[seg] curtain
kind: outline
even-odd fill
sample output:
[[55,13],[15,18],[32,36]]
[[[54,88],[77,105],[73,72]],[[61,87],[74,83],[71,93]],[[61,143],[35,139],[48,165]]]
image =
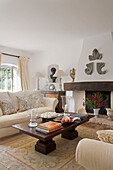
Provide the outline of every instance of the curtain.
[[2,54],[0,52],[0,69],[1,67],[1,58]]
[[29,59],[24,57],[19,57],[19,70],[20,74],[21,86],[22,90],[29,90],[30,89],[30,85],[29,70]]

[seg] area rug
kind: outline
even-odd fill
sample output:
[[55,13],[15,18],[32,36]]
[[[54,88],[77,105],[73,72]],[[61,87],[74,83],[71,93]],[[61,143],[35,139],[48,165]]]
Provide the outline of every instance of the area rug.
[[80,166],[75,163],[75,151],[77,144],[78,143],[80,139],[79,137],[73,140],[62,139],[60,135],[54,138],[54,139],[56,143],[56,150],[55,150],[47,155],[44,155],[40,153],[35,151],[34,147],[36,143],[37,139],[34,138],[23,134],[11,138],[11,139],[0,141],[0,170],[32,170],[30,169],[37,170],[65,170],[69,169],[71,170],[80,169],[82,170]]

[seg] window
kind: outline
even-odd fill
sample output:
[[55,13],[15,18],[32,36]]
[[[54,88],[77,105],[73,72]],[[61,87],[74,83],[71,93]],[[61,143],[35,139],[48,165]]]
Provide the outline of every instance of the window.
[[1,65],[0,74],[0,91],[5,91],[14,92],[18,90],[18,67],[10,64],[3,64]]

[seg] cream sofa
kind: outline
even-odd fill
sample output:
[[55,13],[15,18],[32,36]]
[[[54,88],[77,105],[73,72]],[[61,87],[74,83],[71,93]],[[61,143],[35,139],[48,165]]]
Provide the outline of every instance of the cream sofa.
[[97,131],[98,136],[101,141],[93,140],[94,139],[89,139],[85,138],[80,141],[77,146],[76,151],[76,155],[75,155],[77,163],[80,165],[81,165],[81,170],[113,170],[113,130],[99,130],[101,131]]
[[[50,111],[51,112],[55,111],[55,108],[58,102],[57,99],[53,98],[50,98],[42,97],[43,102],[39,107],[31,108],[28,109],[24,111],[19,111],[18,107],[18,97],[23,95],[23,98],[22,98],[24,101],[24,98],[27,94],[27,96],[32,95],[33,92],[34,94],[34,91],[27,91],[23,92],[11,93],[5,92],[0,92],[0,138],[15,134],[20,132],[18,130],[11,127],[14,124],[23,123],[21,122],[29,121],[30,117],[29,115],[33,109],[36,113],[38,111],[39,116],[42,113]],[[16,107],[17,112],[4,115],[2,108],[2,104],[1,104],[4,99],[5,101],[7,97],[9,103],[9,99],[15,108]],[[42,94],[39,92],[38,92],[38,93]],[[37,101],[40,102],[40,101],[41,100]],[[38,99],[37,97],[36,99]]]

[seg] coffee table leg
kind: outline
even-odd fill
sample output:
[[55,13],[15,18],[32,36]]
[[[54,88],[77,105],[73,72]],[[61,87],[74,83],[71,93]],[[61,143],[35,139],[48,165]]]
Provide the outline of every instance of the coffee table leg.
[[78,132],[74,129],[67,131],[63,133],[62,134],[62,138],[65,138],[71,140],[76,139],[74,138],[78,137]]
[[47,154],[56,149],[56,145],[54,141],[55,140],[49,139],[51,140],[45,141],[38,140],[38,141],[35,146],[35,150],[41,153],[46,155]]

